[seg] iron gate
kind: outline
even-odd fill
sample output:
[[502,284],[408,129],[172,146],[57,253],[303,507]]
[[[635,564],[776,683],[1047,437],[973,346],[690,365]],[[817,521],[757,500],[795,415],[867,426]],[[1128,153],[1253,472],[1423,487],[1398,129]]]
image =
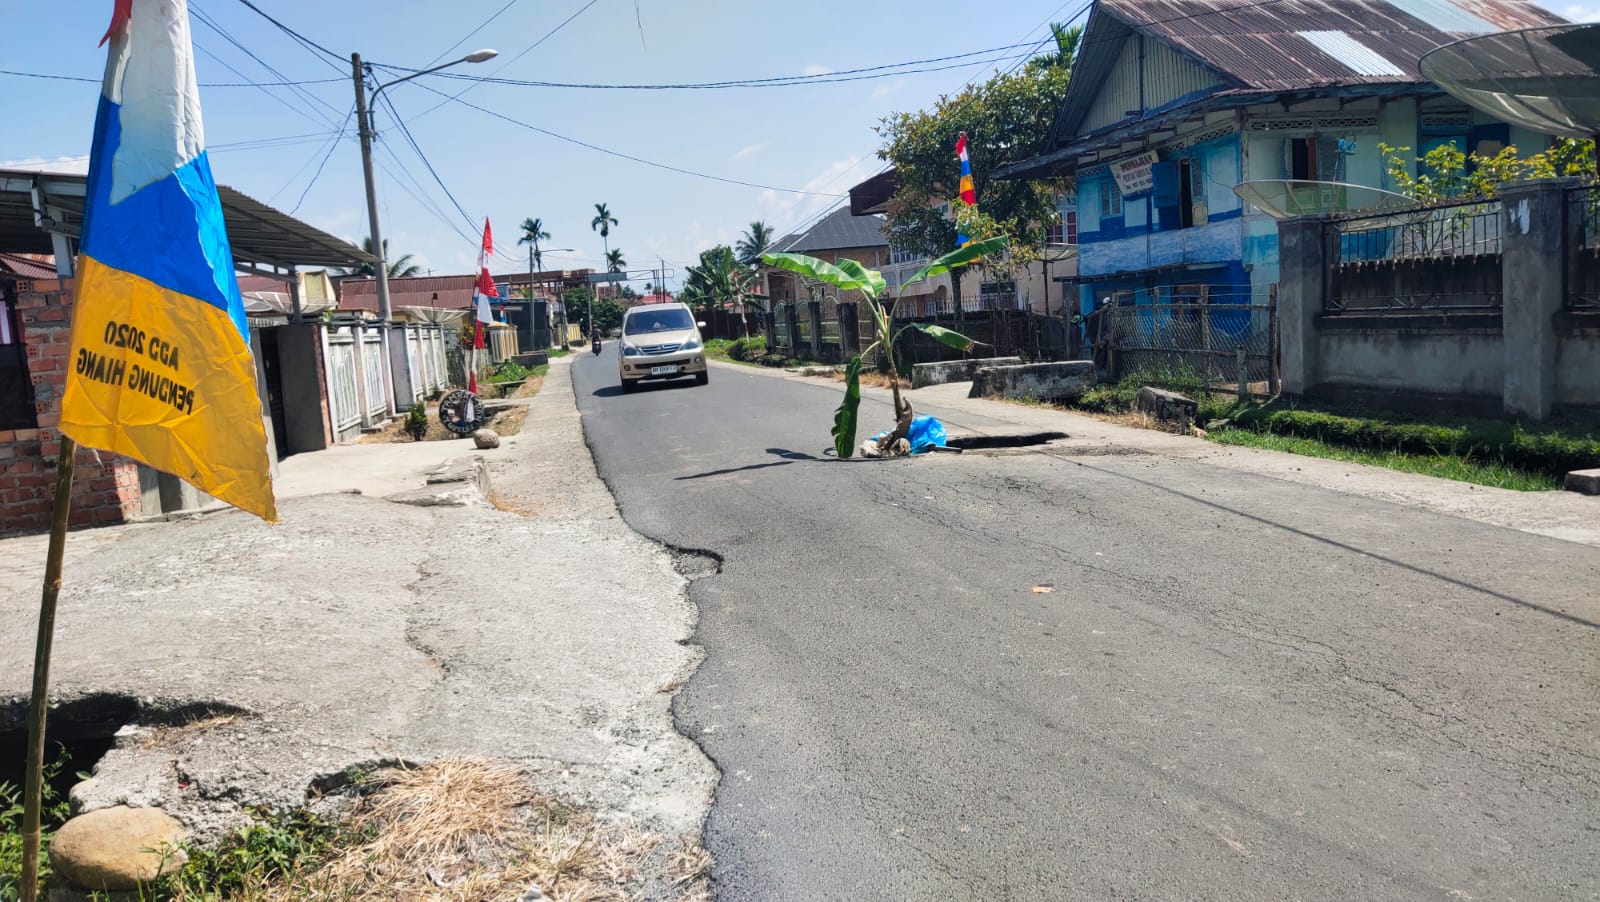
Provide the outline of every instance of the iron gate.
[[1278,391],[1276,299],[1268,304],[1189,302],[1117,305],[1106,309],[1107,367],[1114,382],[1134,376],[1156,383],[1208,386],[1218,391],[1237,390],[1242,384],[1251,395],[1273,395]]

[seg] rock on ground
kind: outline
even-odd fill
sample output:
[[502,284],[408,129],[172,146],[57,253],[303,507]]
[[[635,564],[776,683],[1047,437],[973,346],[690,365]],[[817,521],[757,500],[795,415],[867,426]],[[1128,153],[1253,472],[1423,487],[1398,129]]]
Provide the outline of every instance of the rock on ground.
[[483,428],[474,432],[473,436],[474,442],[477,448],[483,450],[498,448],[501,442],[500,437],[493,429]]
[[182,825],[159,809],[118,806],[90,812],[70,819],[57,832],[50,846],[51,867],[69,882],[88,890],[123,891],[132,890],[162,874],[180,869],[187,859],[177,843],[186,835]]

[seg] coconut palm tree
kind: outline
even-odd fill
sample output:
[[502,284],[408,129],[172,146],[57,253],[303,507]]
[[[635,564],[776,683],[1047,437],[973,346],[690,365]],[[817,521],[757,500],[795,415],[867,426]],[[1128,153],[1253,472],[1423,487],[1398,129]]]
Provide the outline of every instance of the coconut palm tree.
[[606,264],[610,273],[620,273],[624,271],[626,266],[626,261],[620,248],[613,250],[608,250],[606,256]]
[[772,228],[762,221],[752,221],[735,247],[739,262],[747,265],[757,262],[761,254],[766,251],[773,241],[774,236]]
[[[388,242],[386,238],[383,242],[383,258],[387,261],[386,270],[389,278],[415,277],[424,271],[421,266],[412,262],[414,255],[406,254],[391,260],[388,255]],[[370,262],[362,262],[357,267],[343,269],[338,274],[343,277],[366,278],[375,278],[377,274],[374,264]],[[362,239],[362,248],[367,254],[377,256],[370,236]]]
[[619,225],[618,220],[613,216],[606,203],[596,203],[595,207],[596,213],[591,222],[591,229],[599,232],[603,240],[606,253],[606,258],[609,262],[610,256],[608,239],[611,227]]
[[542,253],[539,246],[541,241],[550,241],[551,235],[542,227],[542,219],[536,218],[525,218],[521,225],[522,235],[518,240],[519,244],[530,245],[530,267],[536,267],[542,271]]
[[1051,23],[1051,30],[1056,49],[1029,61],[1030,71],[1036,71],[1042,68],[1058,68],[1067,70],[1071,69],[1081,48],[1083,25],[1066,26],[1062,23]]

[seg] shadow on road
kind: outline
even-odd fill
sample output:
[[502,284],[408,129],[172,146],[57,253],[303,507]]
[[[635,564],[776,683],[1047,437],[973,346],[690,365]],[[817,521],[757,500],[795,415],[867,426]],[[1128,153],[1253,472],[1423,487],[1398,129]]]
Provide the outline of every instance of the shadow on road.
[[[635,388],[635,392],[649,393],[647,392],[697,387],[696,383],[691,379],[685,379],[668,382],[648,383],[641,383]],[[624,393],[620,384],[604,386],[596,389],[591,393],[593,397],[611,397],[622,396]]]
[[827,459],[802,452],[778,448],[767,448],[766,453],[782,458],[781,460],[730,468],[719,469],[685,476],[676,477],[675,481],[695,480],[734,473],[784,466],[799,462],[819,462]]

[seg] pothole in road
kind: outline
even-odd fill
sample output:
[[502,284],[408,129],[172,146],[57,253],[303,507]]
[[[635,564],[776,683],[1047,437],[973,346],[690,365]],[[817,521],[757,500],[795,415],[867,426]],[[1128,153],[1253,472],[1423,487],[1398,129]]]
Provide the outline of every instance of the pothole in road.
[[1057,440],[1068,438],[1067,433],[1056,431],[1039,432],[962,435],[951,436],[947,440],[947,446],[964,451],[1023,448],[1044,445]]
[[[62,798],[79,779],[78,774],[92,772],[101,759],[116,745],[118,733],[128,726],[167,728],[188,728],[214,721],[220,717],[236,717],[249,714],[244,709],[218,702],[186,702],[166,703],[114,693],[96,693],[60,701],[47,712],[45,762],[50,785]],[[0,783],[8,783],[20,790],[25,781],[28,740],[28,699],[14,698],[0,703]]]

